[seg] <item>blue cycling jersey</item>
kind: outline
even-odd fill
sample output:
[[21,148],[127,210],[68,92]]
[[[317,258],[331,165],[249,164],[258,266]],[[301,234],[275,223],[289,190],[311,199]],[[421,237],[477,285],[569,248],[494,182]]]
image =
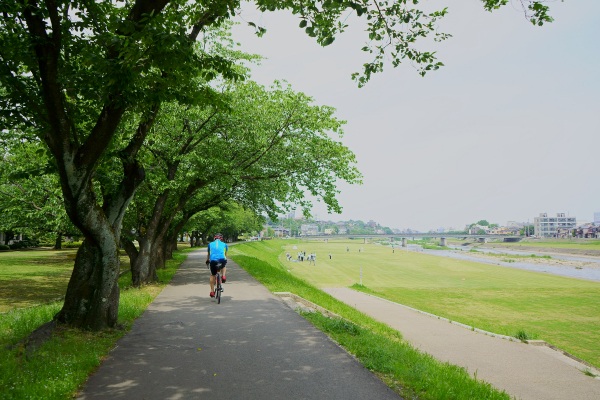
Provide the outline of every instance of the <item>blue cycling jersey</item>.
[[221,260],[226,258],[225,254],[228,249],[228,248],[227,244],[223,242],[218,239],[217,239],[208,244],[208,249],[210,256],[210,260],[213,261]]

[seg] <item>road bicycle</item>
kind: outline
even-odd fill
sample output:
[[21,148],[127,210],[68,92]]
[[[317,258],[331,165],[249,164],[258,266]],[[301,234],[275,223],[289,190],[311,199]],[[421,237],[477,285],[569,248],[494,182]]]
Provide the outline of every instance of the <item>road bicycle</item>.
[[216,280],[215,295],[218,305],[221,301],[221,293],[223,292],[222,281],[221,273],[220,272],[221,268],[221,264],[220,262],[217,266],[218,270],[216,276],[215,275]]

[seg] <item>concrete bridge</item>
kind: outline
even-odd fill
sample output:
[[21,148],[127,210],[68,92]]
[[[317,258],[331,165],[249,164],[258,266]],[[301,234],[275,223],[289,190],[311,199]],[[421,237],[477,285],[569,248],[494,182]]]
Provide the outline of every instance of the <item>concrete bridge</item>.
[[401,241],[403,247],[407,247],[407,240],[410,239],[414,240],[417,238],[440,238],[440,246],[446,246],[446,238],[470,239],[474,239],[481,243],[485,243],[490,238],[513,242],[520,241],[522,237],[513,235],[483,234],[436,233],[406,233],[404,234],[345,234],[341,235],[337,234],[325,235],[308,235],[300,236],[300,239],[313,240],[344,239],[363,239],[366,244],[366,239],[388,239],[391,241]]

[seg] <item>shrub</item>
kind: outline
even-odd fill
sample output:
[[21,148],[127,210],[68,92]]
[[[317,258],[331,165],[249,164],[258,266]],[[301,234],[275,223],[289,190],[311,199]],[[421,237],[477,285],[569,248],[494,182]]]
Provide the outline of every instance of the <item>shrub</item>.
[[0,244],[0,251],[3,251],[10,250],[10,247],[6,245],[2,244]]
[[82,242],[72,241],[74,242],[66,242],[62,244],[62,247],[65,248],[79,248],[82,244]]
[[37,247],[39,243],[39,241],[35,239],[26,239],[22,241],[21,240],[22,246],[23,247]]

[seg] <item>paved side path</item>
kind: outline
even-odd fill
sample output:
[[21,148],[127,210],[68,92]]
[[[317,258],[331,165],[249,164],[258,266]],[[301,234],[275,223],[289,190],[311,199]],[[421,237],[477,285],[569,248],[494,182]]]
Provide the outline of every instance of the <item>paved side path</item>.
[[528,400],[600,400],[600,380],[586,375],[580,371],[586,367],[548,347],[536,346],[485,335],[422,313],[399,304],[345,288],[325,289],[329,294],[362,312],[400,331],[405,339],[415,347],[431,355],[436,359],[466,368],[470,373],[519,399]]
[[228,262],[227,279],[221,305],[209,299],[208,272],[204,264],[206,252],[198,251],[191,253],[172,281],[135,323],[130,333],[123,337],[96,373],[92,375],[80,395],[79,399],[205,399],[209,398],[245,400],[288,399],[399,399],[397,395],[349,355],[232,262]]

